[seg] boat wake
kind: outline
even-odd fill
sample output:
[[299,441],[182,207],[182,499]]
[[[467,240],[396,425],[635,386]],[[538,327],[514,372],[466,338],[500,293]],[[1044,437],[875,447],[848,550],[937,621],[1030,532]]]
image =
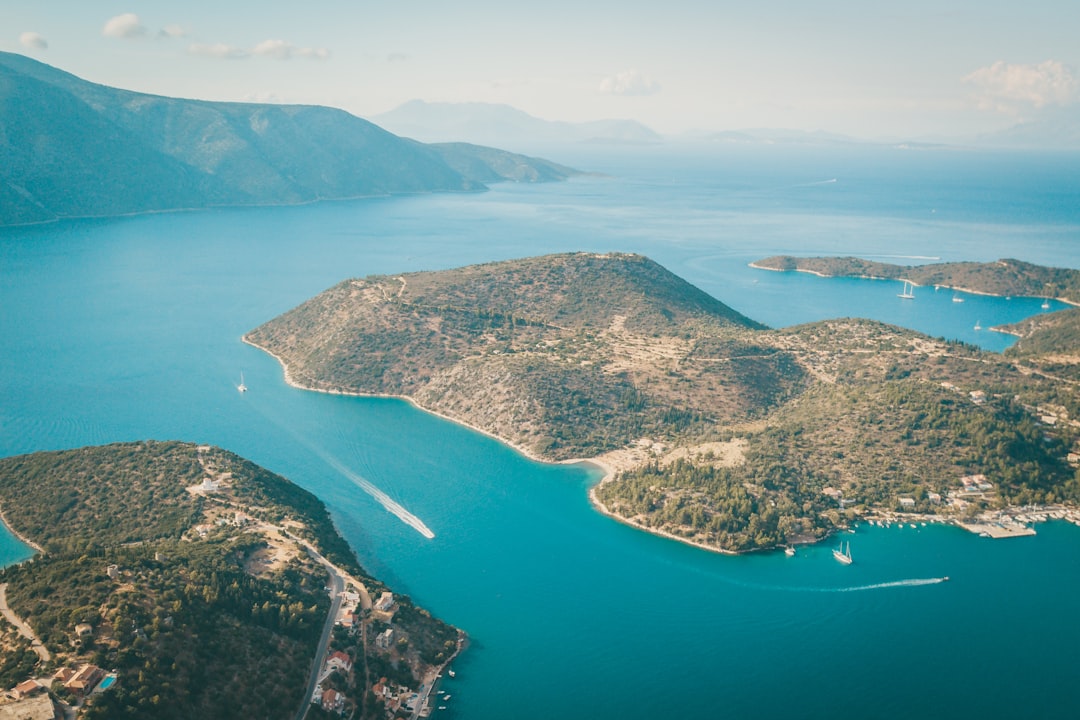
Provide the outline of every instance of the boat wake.
[[383,491],[361,476],[348,468],[331,455],[312,448],[320,457],[332,467],[346,477],[380,503],[386,510],[417,531],[426,538],[433,539],[435,535],[422,520],[391,498]]
[[947,581],[948,578],[942,577],[938,578],[924,578],[910,579],[850,587],[832,589],[831,592],[857,592],[900,587],[914,587],[939,584]]
[[948,581],[948,577],[940,577],[936,578],[917,578],[855,586],[839,587],[778,587],[769,589],[783,590],[794,592],[841,593],[861,592],[896,588],[935,585]]
[[433,539],[436,535],[423,521],[372,483],[357,473],[351,470],[335,457],[301,435],[286,424],[279,421],[261,408],[257,408],[259,413],[307,448],[326,463],[351,481],[374,499],[393,515],[428,539]]

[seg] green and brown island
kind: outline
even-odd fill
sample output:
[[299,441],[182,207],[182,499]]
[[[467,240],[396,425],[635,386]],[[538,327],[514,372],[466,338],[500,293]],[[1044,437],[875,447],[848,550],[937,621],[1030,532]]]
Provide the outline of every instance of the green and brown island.
[[[413,716],[423,698],[415,695],[460,649],[461,635],[365,573],[318,498],[287,480],[222,449],[176,442],[137,442],[0,459],[0,506],[6,523],[38,551],[32,560],[0,570],[0,601],[5,619],[0,622],[0,689],[12,688],[0,704],[0,717],[52,717],[56,708],[78,706],[82,718],[293,718],[306,706],[308,718],[350,717],[378,719]],[[332,627],[327,643],[320,641],[326,627]],[[320,681],[312,692],[309,675]]]
[[[479,265],[452,270],[349,279],[249,333],[244,340],[278,357],[292,385],[324,392],[403,396],[425,408],[502,439],[534,457],[550,461],[590,458],[609,472],[591,494],[598,509],[625,522],[713,550],[739,552],[813,541],[858,519],[902,513],[977,523],[1027,505],[1069,514],[1080,499],[1076,462],[1080,430],[1075,368],[1080,367],[1080,343],[1045,342],[1054,350],[999,355],[869,320],[842,319],[771,331],[639,255],[573,253]],[[1031,335],[1069,336],[1059,328],[1039,327]]]
[[855,257],[814,257],[774,256],[751,263],[751,267],[768,270],[808,272],[823,277],[855,277],[859,278],[905,280],[917,286],[936,286],[973,293],[1006,297],[1019,296],[1044,297],[1080,306],[1080,270],[1047,267],[1012,259],[1001,259],[991,263],[961,262],[936,263],[917,265],[900,265],[867,260]]

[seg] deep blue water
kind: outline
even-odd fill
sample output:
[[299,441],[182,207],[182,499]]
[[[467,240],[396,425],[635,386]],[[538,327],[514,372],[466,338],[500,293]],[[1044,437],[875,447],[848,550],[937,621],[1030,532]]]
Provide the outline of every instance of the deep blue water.
[[[983,328],[1042,311],[1039,300],[975,297],[954,304],[948,291],[919,288],[913,301],[898,299],[899,284],[756,271],[747,263],[770,254],[847,254],[909,262],[1010,258],[1080,268],[1080,157],[1070,156],[735,147],[701,154],[645,147],[627,155],[599,149],[553,158],[609,174],[555,185],[498,187],[482,195],[405,197],[286,208],[239,209],[75,222],[0,231],[0,455],[143,438],[176,438],[221,445],[265,465],[320,495],[368,569],[469,633],[474,645],[459,663],[446,718],[845,717],[1061,717],[1080,709],[1074,669],[1080,665],[1080,630],[1074,600],[1080,590],[1079,529],[1063,524],[1042,525],[1036,537],[993,542],[948,527],[861,529],[850,538],[857,563],[846,569],[833,561],[829,546],[735,558],[713,555],[629,529],[591,511],[585,493],[597,474],[588,466],[549,466],[530,462],[500,444],[394,400],[333,397],[288,388],[275,361],[238,341],[242,333],[348,276],[439,268],[554,251],[621,250],[645,253],[752,318],[777,326],[846,315],[867,316],[1001,350],[1010,339]],[[399,521],[339,470],[341,466],[373,483],[422,519],[437,535],[430,541]],[[26,553],[0,532],[0,558],[12,563]],[[250,392],[234,391],[241,369]],[[909,583],[949,575],[950,583]]]

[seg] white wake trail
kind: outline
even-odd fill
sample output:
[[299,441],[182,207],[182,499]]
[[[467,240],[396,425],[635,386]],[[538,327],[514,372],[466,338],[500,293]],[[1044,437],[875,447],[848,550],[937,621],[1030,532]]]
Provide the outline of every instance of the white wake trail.
[[845,588],[836,588],[833,592],[855,592],[898,587],[912,587],[939,584],[946,581],[948,578],[917,578],[881,583]]
[[253,405],[262,416],[280,428],[311,451],[326,463],[346,477],[380,503],[385,509],[408,525],[416,530],[427,539],[433,539],[436,535],[423,521],[389,496],[375,485],[350,469],[327,452],[310,441],[288,425],[280,421],[261,407]]
[[928,586],[947,582],[948,577],[939,577],[937,578],[917,578],[848,587],[817,587],[795,586],[775,586],[746,583],[745,586],[768,590],[791,592],[834,593],[844,593],[869,591],[894,588]]
[[410,512],[380,489],[342,464],[335,458],[326,453],[316,450],[317,454],[326,462],[352,481],[371,496],[392,514],[417,531],[426,538],[433,539],[435,535],[422,520]]

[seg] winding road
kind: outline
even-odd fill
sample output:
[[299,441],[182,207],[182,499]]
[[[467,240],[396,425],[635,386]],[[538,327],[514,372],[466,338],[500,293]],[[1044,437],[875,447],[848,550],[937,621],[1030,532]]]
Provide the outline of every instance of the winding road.
[[51,655],[34,633],[31,627],[14,613],[8,606],[6,595],[7,583],[2,583],[0,586],[0,611],[7,620],[18,629],[21,635],[30,641],[33,649],[43,662],[49,662],[51,659]]

